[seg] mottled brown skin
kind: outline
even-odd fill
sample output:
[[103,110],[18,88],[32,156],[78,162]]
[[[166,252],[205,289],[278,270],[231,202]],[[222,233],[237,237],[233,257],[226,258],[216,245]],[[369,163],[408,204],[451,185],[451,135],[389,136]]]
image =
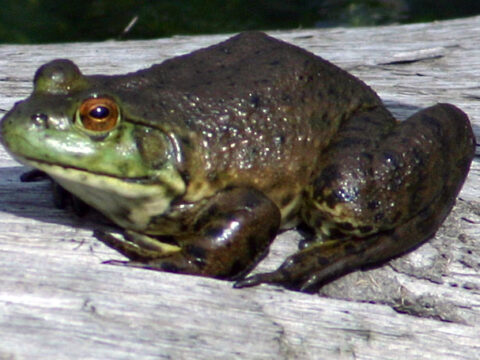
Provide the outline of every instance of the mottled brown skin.
[[[302,214],[306,224],[318,230],[327,222],[329,226],[322,232],[325,239],[334,241],[316,242],[288,258],[279,269],[271,273],[255,275],[240,282],[236,286],[251,286],[261,283],[284,284],[287,288],[311,292],[327,282],[354,270],[378,264],[415,248],[433,236],[453,206],[470,166],[474,149],[472,133],[465,114],[450,104],[440,104],[420,111],[401,124],[388,124],[384,109],[356,116],[346,122],[324,155],[320,175],[315,180]],[[324,202],[330,208],[340,204],[345,205],[347,216],[335,218],[321,211],[316,211],[316,204]],[[369,134],[380,134],[377,138],[366,139],[360,134],[369,129]],[[359,222],[361,226],[351,227],[351,221]],[[381,204],[394,204],[387,207]]]
[[[434,234],[451,209],[468,172],[474,152],[474,138],[467,115],[452,105],[441,104],[422,110],[404,122],[397,122],[370,88],[355,77],[311,53],[258,32],[243,33],[217,45],[169,60],[145,70],[121,76],[83,76],[73,63],[62,59],[49,63],[38,70],[35,79],[37,94],[10,111],[55,126],[41,106],[47,104],[70,119],[73,98],[81,100],[93,95],[107,95],[119,104],[123,123],[134,124],[133,137],[145,170],[160,171],[170,164],[182,180],[169,187],[165,182],[166,196],[172,199],[165,210],[149,213],[146,223],[131,215],[144,196],[131,200],[136,205],[116,201],[106,206],[69,183],[60,183],[76,196],[101,211],[124,229],[123,238],[98,231],[96,237],[129,258],[126,265],[228,279],[241,278],[264,256],[279,230],[297,225],[315,234],[275,272],[239,279],[237,287],[271,283],[302,291],[311,291],[345,273],[390,259],[416,247]],[[161,181],[154,177],[124,176],[123,180],[148,185]],[[118,173],[134,173],[132,163],[119,159]],[[91,162],[89,172],[103,173],[102,164]],[[8,113],[2,123],[4,135],[13,122]],[[3,144],[15,155],[6,139]],[[164,245],[174,245],[172,252]]]
[[227,186],[251,186],[263,192],[280,207],[283,200],[298,194],[307,186],[317,166],[318,156],[335,135],[342,121],[357,112],[381,106],[381,101],[370,88],[344,71],[304,50],[257,32],[241,34],[217,45],[169,60],[145,70],[122,77],[105,77],[105,86],[115,88],[117,96],[121,96],[125,109],[139,118],[135,120],[160,129],[176,138],[182,150],[183,160],[177,164],[189,185],[183,200],[194,201],[210,196]]

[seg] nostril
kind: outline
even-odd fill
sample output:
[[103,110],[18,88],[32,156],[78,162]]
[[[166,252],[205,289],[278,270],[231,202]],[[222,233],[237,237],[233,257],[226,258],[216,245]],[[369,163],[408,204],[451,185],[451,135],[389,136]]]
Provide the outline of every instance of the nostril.
[[40,113],[36,113],[38,114],[33,114],[31,117],[31,119],[36,125],[43,126],[47,128],[48,126],[48,117],[46,114]]

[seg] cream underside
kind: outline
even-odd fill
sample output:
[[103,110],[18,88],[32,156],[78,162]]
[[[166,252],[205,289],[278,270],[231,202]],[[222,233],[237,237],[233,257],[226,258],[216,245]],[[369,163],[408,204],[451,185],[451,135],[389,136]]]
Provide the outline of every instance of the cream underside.
[[45,172],[49,175],[65,189],[105,215],[122,228],[140,231],[144,230],[149,223],[151,217],[163,214],[168,209],[173,198],[162,184],[143,184],[126,182],[121,179],[106,175],[99,175],[80,170],[28,160],[27,162],[36,168]]

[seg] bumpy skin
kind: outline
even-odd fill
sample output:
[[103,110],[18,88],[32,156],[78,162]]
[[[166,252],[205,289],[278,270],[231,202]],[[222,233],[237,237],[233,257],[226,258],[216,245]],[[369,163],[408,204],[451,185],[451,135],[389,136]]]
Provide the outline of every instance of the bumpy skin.
[[[395,121],[372,90],[359,80],[328,62],[301,49],[256,32],[239,34],[220,44],[169,60],[145,70],[121,76],[84,76],[70,60],[55,60],[37,70],[32,97],[17,104],[2,120],[2,142],[18,160],[44,171],[69,192],[102,212],[123,229],[123,236],[96,231],[97,237],[129,258],[127,265],[229,279],[242,277],[259,261],[280,229],[300,225],[315,234],[302,250],[290,257],[277,271],[253,276],[236,282],[238,287],[267,283],[280,284],[295,290],[312,291],[324,283],[353,270],[382,262],[416,247],[434,234],[450,210],[468,172],[474,151],[474,138],[467,116],[453,105],[440,104],[421,111],[402,123]],[[88,129],[77,114],[85,99],[108,98],[119,106],[118,121],[110,129]]]
[[[433,236],[452,208],[469,169],[473,154],[473,135],[465,114],[450,104],[440,104],[420,111],[399,125],[386,120],[384,108],[367,112],[346,121],[324,155],[320,172],[309,189],[306,204],[302,209],[303,218],[308,225],[323,234],[323,238],[331,241],[315,242],[287,259],[279,269],[271,273],[255,275],[240,282],[235,286],[251,286],[261,283],[278,283],[292,289],[311,292],[327,282],[356,269],[378,264],[414,248]],[[365,130],[374,136],[367,139],[363,136]]]

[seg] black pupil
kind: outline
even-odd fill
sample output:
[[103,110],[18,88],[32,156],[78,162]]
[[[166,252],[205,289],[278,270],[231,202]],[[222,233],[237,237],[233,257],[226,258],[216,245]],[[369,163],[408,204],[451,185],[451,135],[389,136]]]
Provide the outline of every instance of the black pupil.
[[90,111],[89,115],[94,118],[101,119],[108,117],[109,113],[109,109],[107,107],[103,106],[98,106],[96,107]]

